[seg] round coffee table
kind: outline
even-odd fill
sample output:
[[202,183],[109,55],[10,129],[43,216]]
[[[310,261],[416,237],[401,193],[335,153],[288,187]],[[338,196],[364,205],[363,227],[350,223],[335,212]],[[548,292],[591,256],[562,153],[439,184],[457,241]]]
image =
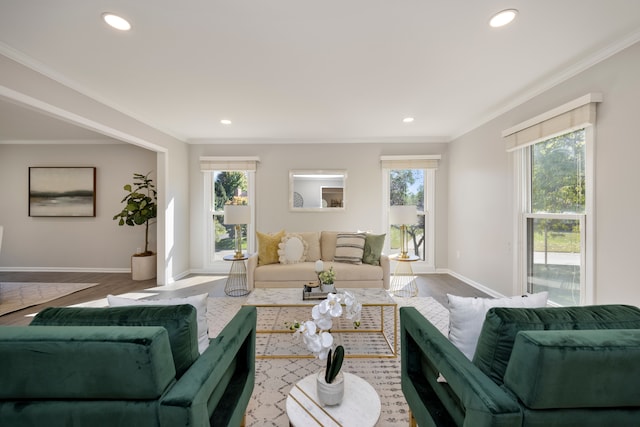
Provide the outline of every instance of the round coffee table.
[[359,427],[374,426],[378,421],[381,410],[380,398],[375,390],[367,381],[353,374],[345,373],[345,389],[342,403],[334,406],[323,406],[319,403],[316,388],[317,372],[301,380],[293,386],[288,395],[286,402],[286,409],[291,425],[300,427],[315,426],[330,426]]

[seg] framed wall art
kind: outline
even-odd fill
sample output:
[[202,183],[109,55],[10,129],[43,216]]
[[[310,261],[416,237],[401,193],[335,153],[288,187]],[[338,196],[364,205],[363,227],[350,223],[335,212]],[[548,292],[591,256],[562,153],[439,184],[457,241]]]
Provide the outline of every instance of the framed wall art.
[[34,217],[96,217],[96,167],[29,167],[29,216]]

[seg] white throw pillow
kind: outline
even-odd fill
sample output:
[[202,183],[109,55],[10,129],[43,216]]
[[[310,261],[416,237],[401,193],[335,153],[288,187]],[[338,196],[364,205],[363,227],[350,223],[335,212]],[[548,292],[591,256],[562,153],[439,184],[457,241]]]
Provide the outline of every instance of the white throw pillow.
[[195,307],[197,312],[197,321],[198,341],[199,353],[202,354],[207,348],[209,343],[207,317],[207,303],[208,293],[182,298],[174,298],[154,300],[140,300],[110,295],[107,296],[108,304],[113,307],[122,306],[143,305],[154,306],[161,306],[189,304]]
[[476,349],[478,339],[488,310],[494,307],[514,307],[533,308],[546,306],[548,297],[548,292],[541,292],[539,293],[498,299],[470,297],[463,297],[447,294],[450,314],[449,319],[449,340],[464,353],[466,357],[472,360]]
[[339,233],[337,236],[335,253],[334,257],[334,261],[338,262],[354,264],[362,264],[362,259],[366,237],[366,233]]
[[283,264],[291,264],[305,261],[308,249],[308,243],[299,234],[287,233],[282,239],[278,247],[279,262]]

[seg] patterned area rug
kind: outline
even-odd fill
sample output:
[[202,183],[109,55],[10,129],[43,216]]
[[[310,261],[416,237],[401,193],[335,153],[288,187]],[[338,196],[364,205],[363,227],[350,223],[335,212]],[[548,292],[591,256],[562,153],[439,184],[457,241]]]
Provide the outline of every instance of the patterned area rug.
[[[324,362],[316,359],[285,358],[281,359],[256,359],[256,382],[252,398],[248,407],[246,420],[247,426],[266,426],[287,427],[289,423],[286,413],[286,400],[289,390],[298,380],[323,368]],[[348,358],[344,360],[343,371],[357,375],[369,382],[379,394],[381,402],[381,413],[377,427],[408,426],[408,407],[403,395],[400,382],[400,356],[391,359],[371,358]],[[209,335],[214,338],[244,302],[247,298],[208,298],[208,311]],[[399,306],[413,306],[445,334],[447,333],[449,320],[448,310],[432,298],[402,298],[394,297]],[[305,318],[295,319],[296,313],[290,312],[290,317],[286,311],[295,309],[281,309],[270,315],[263,316],[259,314],[258,329],[279,328],[284,319],[299,320],[308,320]],[[295,347],[296,341],[291,334],[281,334],[277,338]],[[259,354],[266,349],[264,342],[258,342],[256,350]],[[393,316],[387,316],[385,321],[389,328],[393,329]],[[346,351],[358,344],[352,341]],[[304,310],[310,317],[310,309]],[[274,338],[274,333],[266,336]],[[266,339],[259,337],[258,341]]]
[[0,285],[0,315],[2,315],[47,302],[76,292],[91,287],[98,285],[98,283],[42,283],[20,282],[2,282]]

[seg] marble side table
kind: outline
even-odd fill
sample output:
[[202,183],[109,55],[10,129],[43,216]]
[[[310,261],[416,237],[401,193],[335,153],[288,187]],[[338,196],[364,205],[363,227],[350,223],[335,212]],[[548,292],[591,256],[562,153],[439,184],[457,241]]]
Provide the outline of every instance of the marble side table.
[[378,421],[381,411],[380,399],[376,391],[367,381],[353,374],[345,373],[345,389],[342,403],[334,406],[322,406],[319,402],[316,390],[316,384],[317,372],[304,378],[294,385],[288,395],[286,402],[286,409],[291,425],[295,427],[321,426],[326,427],[338,426],[349,427],[361,427],[374,426]]

